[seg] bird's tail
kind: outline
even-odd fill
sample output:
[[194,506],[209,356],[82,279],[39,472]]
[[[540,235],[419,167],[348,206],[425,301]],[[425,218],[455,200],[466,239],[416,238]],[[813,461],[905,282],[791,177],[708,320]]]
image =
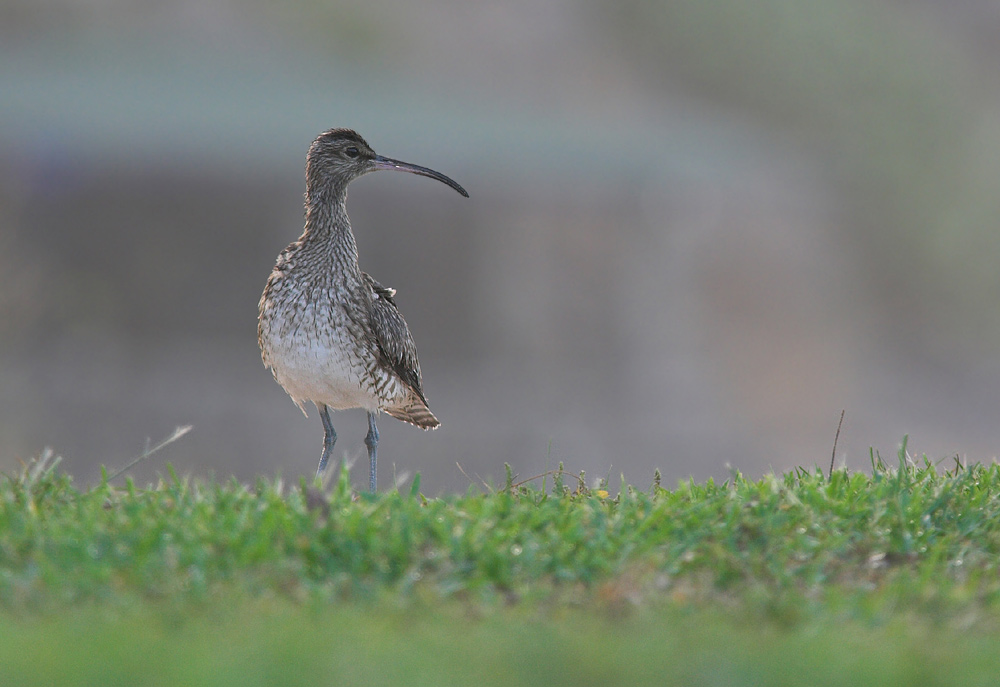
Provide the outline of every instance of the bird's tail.
[[429,409],[426,404],[420,398],[411,398],[403,405],[383,409],[386,413],[398,419],[412,424],[423,429],[435,429],[440,426],[440,422]]

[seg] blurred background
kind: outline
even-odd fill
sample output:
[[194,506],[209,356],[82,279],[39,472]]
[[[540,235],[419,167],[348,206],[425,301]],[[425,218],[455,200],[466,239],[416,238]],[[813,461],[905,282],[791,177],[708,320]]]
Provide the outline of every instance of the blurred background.
[[[467,201],[443,185],[410,175],[372,174],[352,185],[349,205],[364,270],[394,289],[418,344],[428,398],[444,426],[428,434],[388,418],[381,421],[380,486],[419,471],[426,494],[467,489],[472,477],[502,481],[505,460],[524,478],[556,466],[646,487],[658,467],[671,487],[677,480],[828,464],[841,409],[847,410],[836,462],[863,470],[871,447],[891,457],[905,433],[911,452],[936,459],[993,460],[1000,443],[1000,4],[984,0],[677,0],[341,1],[125,0],[1,0],[0,28],[0,469],[9,471],[50,445],[79,484],[97,480],[101,463],[116,468],[182,424],[194,431],[131,472],[142,483],[166,466],[203,476],[312,475],[323,433],[314,409],[306,420],[261,365],[256,340],[257,301],[277,252],[301,233],[304,155],[315,134],[334,125],[356,128],[379,153],[441,170],[470,190]],[[364,413],[335,414],[338,456],[363,457]]]

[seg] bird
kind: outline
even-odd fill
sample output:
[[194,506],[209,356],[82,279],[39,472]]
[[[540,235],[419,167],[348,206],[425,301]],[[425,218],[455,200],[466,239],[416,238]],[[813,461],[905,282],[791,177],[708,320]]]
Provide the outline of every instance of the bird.
[[423,429],[435,429],[441,424],[428,407],[414,341],[395,301],[396,290],[382,285],[359,268],[357,247],[346,208],[348,184],[359,177],[378,170],[402,171],[439,180],[468,199],[467,191],[452,179],[431,169],[378,155],[358,133],[348,128],[333,128],[319,134],[309,147],[306,159],[305,225],[302,235],[280,252],[259,301],[258,340],[264,365],[305,415],[305,403],[314,403],[324,428],[323,448],[316,475],[321,480],[337,438],[329,411],[361,407],[367,411],[368,432],[365,438],[370,467],[370,491],[376,492],[377,448],[378,440],[377,415],[382,412]]

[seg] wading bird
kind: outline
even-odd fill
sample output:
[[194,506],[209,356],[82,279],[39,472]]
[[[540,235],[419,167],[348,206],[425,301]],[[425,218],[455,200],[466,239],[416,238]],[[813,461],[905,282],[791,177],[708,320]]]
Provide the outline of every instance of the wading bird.
[[375,492],[378,432],[375,418],[380,411],[424,429],[436,429],[440,423],[428,408],[414,341],[394,301],[395,290],[382,286],[359,268],[356,244],[346,210],[347,187],[352,180],[376,170],[397,170],[425,176],[441,181],[468,198],[468,194],[457,182],[433,170],[377,155],[361,136],[352,130],[337,128],[322,133],[311,143],[306,160],[305,224],[303,234],[280,253],[259,302],[258,340],[264,364],[302,411],[306,402],[315,404],[324,428],[324,443],[316,475],[323,474],[337,438],[330,416],[330,409],[364,408],[368,415],[368,433],[365,439],[370,462],[370,489]]

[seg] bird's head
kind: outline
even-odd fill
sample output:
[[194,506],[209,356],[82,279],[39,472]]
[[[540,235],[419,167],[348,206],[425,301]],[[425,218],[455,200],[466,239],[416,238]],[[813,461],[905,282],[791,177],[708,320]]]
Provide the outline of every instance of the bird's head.
[[312,142],[307,155],[306,174],[308,186],[315,188],[332,184],[336,187],[346,189],[347,183],[360,176],[377,170],[391,170],[408,172],[432,178],[448,185],[467,198],[469,194],[458,184],[447,176],[430,169],[377,155],[364,139],[352,129],[336,128],[322,133]]

